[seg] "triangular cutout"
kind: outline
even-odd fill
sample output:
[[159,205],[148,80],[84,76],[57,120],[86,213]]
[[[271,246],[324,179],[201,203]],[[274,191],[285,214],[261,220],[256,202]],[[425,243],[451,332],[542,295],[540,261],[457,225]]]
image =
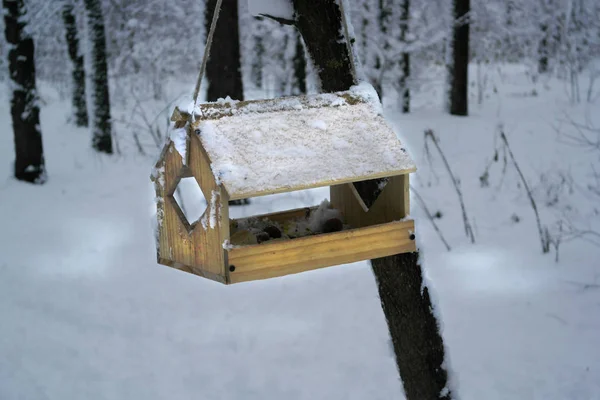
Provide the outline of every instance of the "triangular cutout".
[[389,178],[381,178],[377,179],[369,180],[357,182],[352,183],[352,188],[354,193],[362,208],[366,212],[371,208],[385,188],[389,181]]

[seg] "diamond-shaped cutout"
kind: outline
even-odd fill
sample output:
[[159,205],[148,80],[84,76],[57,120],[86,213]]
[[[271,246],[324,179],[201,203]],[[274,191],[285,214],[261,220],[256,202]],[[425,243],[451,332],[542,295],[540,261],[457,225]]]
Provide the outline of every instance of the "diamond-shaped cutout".
[[180,179],[173,194],[173,197],[178,206],[181,211],[180,217],[186,218],[184,222],[192,229],[195,224],[203,215],[207,208],[207,201],[199,185],[194,177],[186,177]]

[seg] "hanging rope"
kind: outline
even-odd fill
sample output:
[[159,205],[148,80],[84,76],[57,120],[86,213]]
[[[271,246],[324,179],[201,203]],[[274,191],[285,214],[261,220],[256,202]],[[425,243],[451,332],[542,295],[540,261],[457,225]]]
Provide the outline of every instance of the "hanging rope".
[[186,148],[184,164],[186,165],[190,165],[190,147],[192,126],[195,116],[195,111],[198,105],[198,98],[201,86],[201,83],[205,73],[207,63],[210,56],[210,51],[212,46],[213,38],[220,12],[222,0],[217,0],[213,14],[210,28],[207,36],[207,40],[203,57],[193,95],[193,109],[189,117],[189,125],[186,136]]
[[202,80],[204,76],[208,59],[210,55],[210,50],[212,46],[213,38],[221,7],[222,0],[217,0],[211,23],[211,24],[207,38],[207,41],[202,61],[193,96],[194,106],[194,110],[196,108]]

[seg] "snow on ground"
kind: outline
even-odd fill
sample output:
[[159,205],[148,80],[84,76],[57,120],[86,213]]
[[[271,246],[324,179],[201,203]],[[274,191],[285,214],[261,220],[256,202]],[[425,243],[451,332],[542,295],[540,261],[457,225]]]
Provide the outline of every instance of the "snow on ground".
[[[3,228],[0,243],[0,399],[316,399],[402,399],[401,389],[374,280],[367,263],[357,263],[288,277],[227,287],[156,264],[151,222],[153,195],[149,179],[152,158],[132,154],[105,158],[90,151],[88,133],[65,124],[66,106],[51,88],[43,87],[42,122],[49,180],[42,188],[9,179],[13,149],[6,91],[0,97],[0,160],[0,218]],[[582,116],[585,107],[570,108],[560,83],[537,84],[538,97],[520,95],[532,91],[520,69],[509,70],[497,96],[488,98],[480,109],[473,104],[471,118],[447,117],[425,98],[409,116],[391,115],[416,160],[420,171],[413,181],[432,210],[444,213],[439,223],[453,249],[447,253],[414,200],[413,211],[429,277],[437,293],[446,342],[462,399],[600,399],[600,249],[581,241],[562,244],[558,264],[552,255],[542,255],[531,208],[512,171],[498,191],[499,169],[490,175],[490,188],[479,188],[479,177],[492,154],[495,126],[502,121],[514,152],[531,184],[538,189],[540,171],[569,170],[583,182],[592,155],[559,143],[551,126],[565,109]],[[431,167],[422,152],[424,128],[434,128],[465,193],[465,201],[476,230],[477,244],[470,244],[464,234],[456,196],[435,153]],[[244,209],[236,209],[231,217],[318,204],[328,195],[326,188],[260,198]],[[588,205],[576,193],[564,195],[582,214]],[[541,206],[543,218],[549,223],[554,215],[552,207]],[[510,221],[513,214],[520,216],[520,223]],[[127,132],[120,132],[125,147]]]

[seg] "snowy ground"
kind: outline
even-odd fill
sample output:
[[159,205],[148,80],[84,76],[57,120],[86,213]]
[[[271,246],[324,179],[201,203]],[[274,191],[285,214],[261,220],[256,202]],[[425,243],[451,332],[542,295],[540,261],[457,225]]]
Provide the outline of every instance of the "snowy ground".
[[[51,88],[44,87],[42,119],[49,182],[40,188],[9,179],[13,149],[6,91],[0,96],[0,178],[0,250],[0,399],[401,399],[402,393],[373,277],[367,263],[357,263],[288,277],[227,287],[156,264],[151,224],[152,194],[149,178],[151,158],[131,154],[110,158],[91,153],[87,132],[66,124],[66,105]],[[493,153],[495,127],[502,122],[525,175],[543,200],[540,173],[567,170],[583,185],[595,155],[560,144],[553,127],[566,111],[575,118],[584,114],[587,106],[570,107],[561,82],[531,84],[519,68],[504,68],[505,78],[491,78],[498,88],[480,107],[473,103],[471,118],[453,118],[441,113],[432,91],[417,101],[417,109],[408,116],[391,114],[421,169],[413,181],[431,209],[444,213],[439,223],[453,249],[447,253],[414,199],[413,211],[429,277],[437,293],[449,355],[462,399],[600,399],[600,249],[581,240],[562,245],[558,264],[552,254],[542,256],[533,214],[511,168],[500,190],[500,166],[490,172],[490,188],[479,188],[479,177]],[[430,166],[423,154],[423,129],[434,128],[465,193],[465,201],[476,232],[477,244],[470,244],[463,231],[458,202],[436,153]],[[237,215],[318,204],[328,193],[320,189],[292,195],[260,198]],[[585,196],[560,190],[560,203],[570,203],[584,221],[593,206]],[[543,221],[552,224],[556,208],[540,204]],[[520,217],[519,224],[510,220],[514,213]]]

